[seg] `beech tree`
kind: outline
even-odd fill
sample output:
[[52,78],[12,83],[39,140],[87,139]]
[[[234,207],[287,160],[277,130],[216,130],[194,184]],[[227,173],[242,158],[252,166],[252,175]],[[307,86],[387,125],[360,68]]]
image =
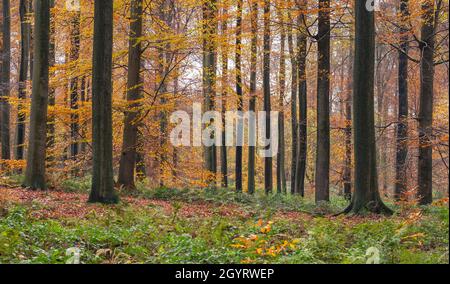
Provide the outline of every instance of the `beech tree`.
[[50,26],[50,0],[43,0],[41,1],[35,1],[34,16],[35,20],[34,29],[35,33],[33,46],[34,50],[33,54],[34,58],[33,69],[32,94],[29,138],[27,156],[27,163],[23,185],[28,188],[45,190],[47,188],[45,171],[47,130],[47,113],[49,89],[49,58]]
[[141,89],[141,80],[140,76],[141,60],[141,42],[139,39],[142,35],[142,21],[143,13],[142,0],[136,0],[131,3],[130,37],[129,41],[127,91],[127,101],[131,104],[125,113],[122,149],[119,167],[119,171],[118,184],[129,189],[135,189],[135,180],[136,158],[137,154],[139,125],[140,105],[138,101],[142,98]]
[[112,71],[112,54],[113,32],[113,0],[106,0],[104,1],[95,1],[94,14],[93,64],[92,91],[92,105],[93,121],[92,125],[93,149],[93,167],[92,186],[89,198],[89,202],[111,203],[118,203],[118,198],[114,188],[112,156],[112,83],[111,79]]

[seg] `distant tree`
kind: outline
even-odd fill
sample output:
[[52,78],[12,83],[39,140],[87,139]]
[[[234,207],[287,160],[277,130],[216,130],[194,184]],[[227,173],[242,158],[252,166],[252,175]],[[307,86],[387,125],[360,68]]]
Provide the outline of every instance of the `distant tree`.
[[[279,106],[280,110],[278,120],[278,143],[277,166],[277,193],[286,193],[287,188],[286,187],[285,159],[285,119],[284,106],[286,86],[286,58],[285,54],[286,38],[286,30],[284,26],[284,15],[279,6],[278,10],[278,19],[280,23],[280,55],[279,78]],[[295,112],[293,115],[296,116]]]
[[93,171],[91,192],[89,198],[89,202],[114,203],[118,203],[118,197],[115,192],[114,188],[112,154],[112,61],[113,27],[113,0],[105,0],[103,1],[95,1],[94,16],[93,62],[92,95],[92,99],[93,127],[92,132],[93,142]]
[[[70,127],[71,131],[71,140],[70,155],[72,159],[76,159],[79,153],[80,130],[78,108],[79,110],[79,79],[77,75],[70,78],[70,85],[69,89],[70,95],[71,121]],[[81,12],[79,9],[78,11],[74,11],[72,16],[70,19],[70,38],[71,42],[70,47],[70,55],[69,55],[71,63],[75,63],[79,60],[80,46],[80,20]],[[74,64],[75,68],[77,68],[78,64]]]
[[298,52],[297,57],[298,79],[298,99],[299,103],[298,138],[298,144],[296,164],[296,172],[295,193],[304,196],[305,190],[306,165],[307,159],[307,91],[306,64],[307,51],[306,20],[307,0],[301,0],[298,4],[297,8],[301,11],[298,20],[299,31],[297,37],[297,46]]
[[[271,6],[270,0],[264,0],[264,15],[263,20],[264,24],[263,41],[263,49],[264,53],[263,58],[263,81],[264,103],[264,110],[266,114],[266,119],[265,123],[266,131],[265,135],[268,140],[271,136],[271,120],[270,116],[271,108],[271,95],[270,76],[270,72],[271,44],[270,17],[271,10]],[[273,175],[272,171],[273,161],[272,157],[269,154],[265,159],[265,167],[264,171],[265,185],[265,190],[266,194],[272,193],[273,189]]]
[[[222,119],[221,148],[220,146],[221,166],[221,175],[222,187],[227,188],[228,186],[228,161],[226,141],[226,131],[225,133],[226,121],[225,116],[227,104],[228,86],[228,50],[228,22],[226,18],[227,17],[223,17],[221,25],[222,34],[224,42],[222,48],[222,80],[221,84],[222,92],[222,105],[221,109]],[[226,15],[228,11],[226,5],[223,9],[223,15]]]
[[[242,68],[242,4],[242,0],[237,0],[237,7],[236,30],[236,45],[235,54],[236,76],[236,84],[237,104],[237,108],[238,112],[241,112],[238,119],[242,120],[241,115],[243,111],[243,107]],[[243,148],[241,143],[243,139],[243,126],[239,121],[237,132],[237,137],[238,142],[236,148],[236,179],[235,183],[237,192],[242,192],[242,178]]]
[[35,30],[33,47],[34,51],[33,77],[30,125],[29,139],[27,157],[27,163],[25,175],[24,186],[28,188],[46,190],[45,162],[46,158],[47,122],[47,112],[49,88],[49,51],[50,17],[50,0],[42,0],[40,1],[35,1],[35,10],[34,14],[35,22]]
[[19,161],[24,159],[26,120],[25,110],[23,101],[27,98],[27,86],[26,86],[28,78],[30,54],[31,26],[31,20],[29,16],[31,5],[31,0],[21,0],[19,4],[20,26],[21,33],[20,48],[19,84],[18,87],[18,99],[19,99],[17,120],[16,135],[16,141],[15,158]]
[[[258,40],[257,36],[258,26],[258,0],[251,0],[251,45],[250,68],[250,88],[249,111],[254,113],[256,110],[256,82],[257,70],[256,72],[257,64],[257,44]],[[256,147],[251,145],[249,146],[248,169],[248,193],[252,195],[255,191],[255,174],[256,152]],[[256,141],[256,123],[251,121],[251,124],[249,128],[249,132],[254,134],[252,138]]]

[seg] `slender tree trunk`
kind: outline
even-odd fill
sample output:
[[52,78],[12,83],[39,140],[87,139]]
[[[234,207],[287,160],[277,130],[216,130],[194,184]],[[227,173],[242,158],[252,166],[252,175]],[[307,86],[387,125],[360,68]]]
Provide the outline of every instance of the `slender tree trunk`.
[[290,182],[291,190],[291,194],[295,194],[297,191],[295,182],[296,180],[297,171],[298,163],[297,159],[298,141],[298,110],[297,106],[298,76],[297,55],[294,48],[293,35],[293,29],[290,27],[288,35],[288,43],[291,65],[292,80],[291,83],[291,127],[292,131],[291,170],[291,178]]
[[[279,131],[278,138],[277,170],[277,193],[286,193],[286,184],[285,161],[285,143],[284,139],[285,125],[284,105],[286,85],[286,63],[285,50],[286,34],[284,26],[284,21],[282,12],[278,10],[279,14],[278,16],[281,25],[280,50],[279,85],[280,90],[279,99],[279,106],[280,110],[278,120],[278,127]],[[295,116],[295,112],[293,115]]]
[[[307,90],[306,67],[307,45],[307,38],[304,29],[306,28],[301,18],[306,16],[303,14],[298,17],[299,26],[301,29],[297,36],[298,56],[297,62],[298,72],[298,95],[299,105],[298,142],[299,140],[297,153],[296,181],[295,193],[304,196],[305,192],[306,163],[307,161]],[[301,1],[298,8],[302,11],[306,11],[307,1]]]
[[243,125],[242,121],[243,103],[242,76],[241,60],[242,50],[241,42],[242,40],[242,0],[238,0],[237,3],[236,35],[236,48],[235,53],[236,75],[236,89],[237,99],[238,121],[237,135],[236,158],[236,192],[242,192],[242,174],[243,152]]
[[[78,86],[79,80],[77,76],[70,79],[70,97],[71,119],[71,141],[70,154],[71,158],[75,160],[79,153],[79,132],[80,128],[79,123],[79,116],[78,112],[79,106],[79,95]],[[71,19],[71,35],[70,58],[70,62],[77,62],[79,58],[80,46],[80,17],[81,15],[80,11],[76,11]],[[78,68],[76,63],[74,68]]]
[[[49,149],[47,157],[48,162],[53,162],[55,159],[53,151],[52,151],[55,145],[55,115],[54,110],[48,113],[47,120],[47,149]],[[51,11],[50,18],[50,35],[49,58],[49,66],[50,68],[54,66],[56,61],[55,25],[55,18],[52,12],[52,10],[55,6],[55,0],[50,0],[50,5]],[[55,93],[55,88],[49,86],[49,100],[48,105],[54,107],[56,102]],[[47,167],[51,165],[51,163],[47,163]],[[66,155],[64,151],[64,160]],[[49,75],[52,76],[52,74]]]
[[225,133],[226,123],[225,114],[227,106],[228,86],[228,34],[227,36],[228,28],[228,22],[225,15],[228,13],[227,6],[223,10],[224,19],[222,21],[222,34],[225,41],[222,48],[222,80],[221,84],[222,90],[222,105],[221,109],[222,119],[221,148],[220,146],[221,163],[222,187],[227,188],[228,186],[228,162],[226,142],[226,131]]
[[316,202],[325,201],[329,201],[329,180],[330,158],[330,107],[329,103],[330,83],[330,0],[319,0],[318,45],[318,64],[317,87],[317,148],[316,157],[315,194]]
[[[258,18],[258,0],[252,0],[251,5],[251,47],[250,70],[250,88],[249,111],[255,114],[256,110],[256,89],[257,47]],[[255,191],[255,174],[256,152],[256,147],[250,143],[249,149],[248,166],[248,193],[252,195]],[[250,140],[254,140],[252,142],[256,142],[256,123],[254,119],[250,121],[249,130],[250,136]]]
[[397,201],[403,198],[407,188],[407,166],[406,164],[408,152],[408,117],[409,113],[408,98],[408,60],[409,40],[408,31],[406,25],[409,15],[408,0],[401,0],[400,5],[401,22],[400,37],[401,41],[400,45],[401,51],[399,51],[398,80],[398,119],[396,143],[396,173],[395,190],[394,194]]
[[127,93],[127,100],[130,105],[125,113],[122,152],[120,160],[119,171],[118,184],[126,188],[131,189],[135,189],[135,174],[137,154],[139,125],[138,124],[140,113],[140,104],[139,100],[142,99],[140,71],[141,63],[141,44],[139,39],[142,35],[142,0],[135,0],[132,2],[130,30],[128,64]]
[[[263,81],[264,103],[264,110],[266,114],[266,119],[265,123],[266,131],[265,135],[267,140],[271,138],[271,120],[270,116],[271,108],[271,97],[270,74],[271,41],[270,22],[270,14],[271,10],[270,5],[270,0],[264,0],[264,25],[263,48],[264,52],[263,61]],[[269,154],[268,157],[265,157],[265,167],[264,171],[265,175],[265,190],[266,194],[272,193],[273,189],[273,182],[272,165],[273,159]]]
[[49,84],[49,44],[50,22],[50,0],[35,1],[35,18],[34,53],[33,81],[32,92],[30,127],[26,172],[25,175],[24,186],[28,188],[46,190],[45,166],[46,154],[47,115]]
[[435,71],[433,58],[434,54],[435,38],[435,28],[434,24],[435,18],[435,8],[434,1],[428,0],[423,2],[422,7],[421,45],[420,82],[420,91],[419,126],[419,150],[418,173],[418,191],[419,203],[422,205],[427,205],[432,203],[432,169],[433,165],[432,148],[432,137],[433,107],[434,85],[434,75]]
[[114,186],[112,156],[112,60],[113,34],[113,0],[105,0],[103,1],[95,1],[94,20],[93,62],[92,97],[93,107],[92,111],[93,115],[93,167],[92,188],[88,202],[113,203],[118,203],[118,197],[115,192]]
[[21,51],[19,73],[18,100],[19,98],[16,133],[16,139],[15,160],[24,160],[24,151],[26,123],[26,119],[24,102],[27,96],[27,84],[29,65],[31,30],[31,25],[28,13],[30,13],[29,8],[29,0],[21,0],[19,6],[21,34],[21,42],[20,40]]
[[[204,35],[203,44],[203,89],[205,108],[206,111],[213,111],[215,107],[215,95],[216,73],[216,49],[215,38],[217,31],[217,17],[216,12],[217,4],[217,0],[203,0],[203,37]],[[216,187],[216,180],[215,176],[217,171],[217,152],[216,145],[211,146],[205,146],[204,152],[205,168],[208,172],[208,176],[206,182],[209,187]],[[213,129],[210,133],[210,138],[213,140],[216,134]],[[213,125],[213,121],[209,124]]]
[[[353,78],[348,78],[347,97],[345,103],[345,114],[346,118],[345,135],[345,155],[344,180],[344,196],[346,200],[351,200],[352,194],[352,137],[352,100],[353,82]],[[353,30],[352,28],[350,39],[351,42],[349,50],[350,53],[349,58],[348,70],[348,74],[352,75],[353,73],[354,56],[353,43]]]
[[377,213],[381,213],[392,214],[391,210],[385,206],[381,199],[377,185],[376,151],[374,113],[374,99],[375,47],[375,21],[374,12],[366,9],[365,1],[355,0],[354,4],[356,21],[354,71],[353,109],[354,149],[355,153],[354,174],[354,193],[351,204],[344,212],[347,213],[360,214],[366,211]]
[[0,104],[1,116],[1,123],[0,127],[1,131],[1,158],[8,161],[11,157],[10,140],[10,107],[9,98],[10,94],[11,48],[11,25],[10,4],[10,0],[3,0],[2,3],[2,49],[1,80],[1,84],[0,88],[1,92]]

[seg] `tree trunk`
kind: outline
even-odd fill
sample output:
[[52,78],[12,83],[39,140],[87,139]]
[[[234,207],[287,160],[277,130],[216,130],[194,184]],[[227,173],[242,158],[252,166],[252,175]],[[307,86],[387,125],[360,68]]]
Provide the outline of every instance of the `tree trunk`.
[[[55,25],[54,26],[55,18],[53,14],[52,15],[52,10],[55,6],[55,0],[50,0],[50,33],[49,38],[50,36],[49,51],[49,66],[50,68],[54,66],[56,61]],[[47,149],[53,149],[55,145],[55,115],[54,108],[52,112],[48,113],[47,120]],[[56,102],[55,93],[55,88],[49,86],[49,100],[48,105],[54,107]],[[49,153],[47,156],[47,167],[52,166],[52,163],[55,159],[53,151],[49,151]],[[49,75],[52,76],[52,74]]]
[[[203,37],[204,35],[203,44],[203,93],[204,97],[205,111],[213,111],[215,107],[215,95],[216,73],[216,51],[215,36],[217,32],[217,14],[216,16],[217,0],[204,0],[203,5]],[[217,157],[216,145],[205,146],[204,153],[205,168],[207,171],[207,175],[206,182],[208,187],[216,187],[216,181],[217,162],[216,155]],[[210,138],[213,140],[216,134],[213,129],[210,133]],[[212,121],[209,125],[213,125]]]
[[18,100],[19,98],[18,111],[16,133],[16,139],[15,160],[24,160],[24,147],[25,141],[26,119],[24,102],[27,97],[27,84],[29,65],[31,30],[31,20],[28,15],[30,6],[29,4],[30,0],[21,0],[19,6],[21,34],[21,39],[20,43],[21,49],[19,73]]
[[11,27],[10,4],[10,0],[3,0],[2,3],[2,49],[1,56],[2,54],[1,75],[1,84],[0,88],[1,92],[0,104],[1,114],[1,123],[0,127],[1,131],[1,158],[8,161],[11,157],[10,140],[10,107],[9,98],[10,94],[11,48]]
[[[351,200],[352,194],[352,136],[352,100],[353,82],[353,78],[348,78],[347,97],[345,103],[345,114],[346,118],[345,133],[345,163],[343,179],[344,179],[344,196],[346,200]],[[353,44],[353,29],[352,27],[350,39],[349,57],[348,74],[351,75],[353,74],[354,55]]]
[[[266,131],[265,135],[267,140],[271,138],[271,120],[270,116],[271,108],[271,98],[270,75],[270,71],[271,43],[270,20],[270,0],[264,0],[264,25],[263,48],[264,52],[263,61],[263,81],[264,103],[264,111],[266,115],[266,119],[265,123]],[[268,194],[273,191],[273,186],[272,163],[273,159],[270,155],[267,157],[265,157],[265,167],[264,171],[265,175],[265,193]]]
[[298,162],[297,160],[298,138],[298,114],[297,101],[298,79],[297,55],[294,48],[293,35],[293,29],[291,27],[288,34],[288,43],[291,65],[292,80],[291,83],[291,127],[292,131],[291,158],[291,177],[290,182],[291,190],[291,194],[295,194],[297,192],[295,183],[296,179]]
[[435,8],[434,1],[424,1],[422,5],[422,14],[421,43],[420,84],[420,90],[419,127],[419,150],[418,173],[418,191],[419,203],[422,205],[427,205],[432,203],[432,168],[433,164],[432,151],[432,137],[433,107],[434,85],[434,72],[435,72],[433,55],[434,57],[435,34],[434,36],[435,28],[434,24],[435,14]]
[[[79,122],[79,113],[78,115],[79,103],[78,77],[76,76],[70,79],[70,97],[71,119],[71,123],[70,127],[71,131],[71,141],[70,154],[71,158],[75,160],[79,153],[79,129],[80,131]],[[72,63],[77,62],[79,58],[80,46],[80,18],[81,14],[80,11],[76,11],[72,16],[71,21],[71,37],[70,56],[70,60]],[[78,68],[78,64],[73,64],[74,68]]]
[[[250,92],[249,107],[249,111],[255,113],[256,111],[256,88],[257,48],[258,17],[258,0],[252,0],[251,7],[251,47],[250,70]],[[255,174],[256,152],[256,147],[250,143],[249,149],[248,166],[248,193],[252,195],[255,191]],[[255,120],[251,120],[249,127],[250,138],[251,142],[256,142],[256,124]]]
[[118,203],[118,197],[115,193],[113,175],[112,150],[112,65],[113,29],[113,0],[106,0],[104,1],[95,1],[94,20],[93,61],[92,97],[93,129],[93,168],[92,187],[89,199],[89,202],[114,203]]
[[355,0],[354,4],[356,21],[354,71],[353,109],[354,149],[355,156],[354,171],[354,193],[351,204],[344,212],[347,213],[360,214],[366,211],[377,213],[381,213],[392,214],[391,210],[385,206],[381,199],[377,185],[376,150],[374,116],[374,76],[375,68],[374,64],[375,60],[375,22],[374,11],[367,11],[365,1]]
[[119,168],[118,184],[128,189],[135,189],[135,174],[137,154],[139,125],[137,121],[140,114],[140,104],[139,100],[142,99],[140,71],[141,63],[141,44],[138,39],[142,36],[142,0],[135,0],[132,2],[131,17],[129,47],[128,64],[127,93],[127,100],[130,105],[125,112],[122,151]]
[[317,139],[315,189],[315,198],[316,202],[329,201],[329,180],[330,158],[330,107],[329,103],[330,81],[330,0],[320,0],[319,4],[318,39],[318,59],[317,92]]
[[29,140],[27,158],[27,164],[24,183],[25,187],[44,190],[46,189],[45,167],[46,149],[47,114],[49,85],[49,44],[50,22],[50,0],[35,1],[35,18],[34,53],[33,81],[32,92],[30,127]]
[[[298,55],[297,59],[298,75],[298,94],[299,106],[298,137],[298,147],[297,151],[295,193],[304,196],[305,192],[306,163],[307,161],[307,88],[306,67],[307,45],[307,38],[304,29],[306,28],[302,19],[306,14],[301,14],[298,19],[298,22],[301,29],[297,36]],[[306,11],[306,1],[301,1],[298,8],[302,11]]]
[[242,40],[242,0],[237,0],[237,10],[236,33],[236,51],[235,55],[236,73],[236,89],[237,99],[238,121],[237,135],[236,158],[236,192],[242,192],[242,174],[243,152],[243,146],[242,148],[244,138],[243,135],[243,124],[242,120],[243,104],[242,76],[241,60],[242,50],[241,42]]
[[[226,123],[225,114],[227,105],[228,85],[228,37],[227,33],[228,27],[228,22],[225,16],[222,22],[222,33],[225,42],[222,48],[222,81],[221,85],[222,89],[222,105],[221,109],[222,119],[221,148],[220,146],[221,164],[221,175],[222,187],[227,188],[228,186],[228,162],[226,142],[226,133],[225,129],[226,127]],[[226,15],[228,11],[226,6],[223,10],[223,15]]]
[[[281,32],[280,43],[281,41],[280,52],[279,87],[280,94],[279,95],[279,106],[280,110],[278,120],[278,127],[279,131],[278,136],[278,143],[277,166],[277,193],[286,193],[286,185],[285,162],[285,143],[284,139],[285,125],[284,105],[286,84],[286,63],[285,50],[286,34],[284,26],[284,21],[282,11],[278,10],[278,15],[281,27]],[[295,113],[291,115],[295,116]]]
[[402,199],[407,190],[407,164],[406,164],[408,152],[408,117],[409,113],[408,98],[408,62],[409,38],[406,24],[408,20],[409,15],[408,0],[401,0],[400,5],[401,20],[400,38],[401,42],[400,45],[401,51],[399,51],[398,80],[398,119],[396,143],[396,175],[394,196],[397,201]]

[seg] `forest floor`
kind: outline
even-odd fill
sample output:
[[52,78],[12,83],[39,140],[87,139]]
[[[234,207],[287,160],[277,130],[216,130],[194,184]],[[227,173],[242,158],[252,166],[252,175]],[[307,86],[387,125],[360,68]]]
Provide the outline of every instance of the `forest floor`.
[[271,197],[239,195],[227,190],[176,190],[172,189],[142,190],[132,196],[122,193],[120,205],[108,206],[87,203],[88,194],[77,183],[76,190],[67,184],[60,189],[45,192],[31,191],[13,186],[0,186],[0,263],[64,263],[77,261],[73,256],[74,251],[79,252],[81,263],[368,263],[449,263],[449,217],[448,200],[442,200],[427,208],[420,208],[412,205],[397,207],[394,217],[366,216],[362,217],[332,216],[344,207],[346,201],[338,198],[326,205],[317,207],[311,202],[299,198],[275,195]]

